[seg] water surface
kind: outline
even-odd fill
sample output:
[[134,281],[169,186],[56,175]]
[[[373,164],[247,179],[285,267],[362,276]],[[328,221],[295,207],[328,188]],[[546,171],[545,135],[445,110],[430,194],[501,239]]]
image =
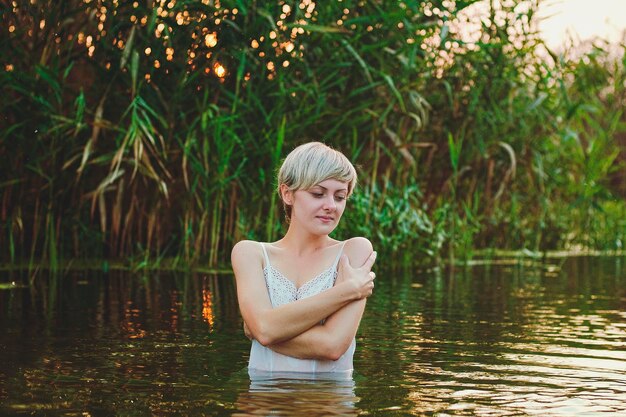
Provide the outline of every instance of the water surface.
[[279,379],[250,382],[246,370],[249,342],[243,335],[232,276],[170,273],[72,272],[53,277],[38,276],[32,286],[18,286],[29,281],[26,273],[0,272],[0,283],[16,282],[16,288],[0,290],[0,414],[7,415],[308,415],[378,415],[383,416],[428,415],[553,415],[557,416],[626,415],[626,271],[621,258],[575,258],[544,263],[480,266],[454,272],[377,271],[377,285],[358,334],[354,378],[348,381]]

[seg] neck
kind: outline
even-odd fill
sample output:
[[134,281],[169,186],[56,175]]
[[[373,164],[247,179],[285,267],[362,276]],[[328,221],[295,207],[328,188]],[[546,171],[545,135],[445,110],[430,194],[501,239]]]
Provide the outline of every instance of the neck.
[[291,248],[298,254],[308,253],[316,251],[327,246],[331,241],[328,235],[317,235],[309,233],[292,223],[289,227],[284,237],[278,241],[283,246]]

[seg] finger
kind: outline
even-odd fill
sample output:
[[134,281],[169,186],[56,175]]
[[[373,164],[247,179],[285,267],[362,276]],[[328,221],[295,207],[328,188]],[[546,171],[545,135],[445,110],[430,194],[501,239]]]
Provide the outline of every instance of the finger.
[[367,259],[361,268],[366,270],[370,270],[373,265],[375,261],[377,256],[377,252],[376,251],[372,251],[372,252]]
[[373,280],[377,277],[376,276],[375,272],[371,271],[369,273],[370,278]]

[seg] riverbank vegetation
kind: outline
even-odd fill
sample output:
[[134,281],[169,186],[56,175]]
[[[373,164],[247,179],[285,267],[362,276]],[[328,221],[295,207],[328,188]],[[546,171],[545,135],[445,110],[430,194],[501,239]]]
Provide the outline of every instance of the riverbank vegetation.
[[[0,5],[0,155],[0,260],[5,263],[44,264],[54,268],[70,260],[116,260],[139,267],[224,267],[233,243],[244,238],[273,240],[284,226],[273,182],[275,170],[284,154],[305,140],[321,140],[344,151],[358,166],[361,182],[336,237],[360,234],[371,238],[378,250],[413,264],[465,260],[484,250],[619,250],[626,240],[626,179],[624,167],[626,84],[625,44],[616,49],[599,41],[582,51],[549,51],[536,31],[537,1],[502,1],[499,6],[471,1],[285,1],[151,0],[146,2],[19,0]],[[478,6],[488,11],[479,19],[473,15]]]

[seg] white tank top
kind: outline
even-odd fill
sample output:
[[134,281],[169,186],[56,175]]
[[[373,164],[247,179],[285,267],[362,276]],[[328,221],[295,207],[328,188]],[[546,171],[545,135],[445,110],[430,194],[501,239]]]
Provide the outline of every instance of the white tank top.
[[[299,359],[277,353],[253,340],[251,348],[248,368],[250,376],[260,376],[269,373],[287,373],[294,372],[317,373],[324,372],[341,373],[347,376],[351,376],[353,368],[353,355],[357,344],[354,339],[346,352],[336,361],[327,360]],[[315,277],[303,284],[300,288],[296,288],[295,284],[271,265],[265,246],[261,243],[264,255],[265,263],[263,270],[265,280],[271,302],[274,308],[284,304],[315,295],[333,286],[337,276],[337,267],[345,242],[341,246],[338,254],[332,265]]]

